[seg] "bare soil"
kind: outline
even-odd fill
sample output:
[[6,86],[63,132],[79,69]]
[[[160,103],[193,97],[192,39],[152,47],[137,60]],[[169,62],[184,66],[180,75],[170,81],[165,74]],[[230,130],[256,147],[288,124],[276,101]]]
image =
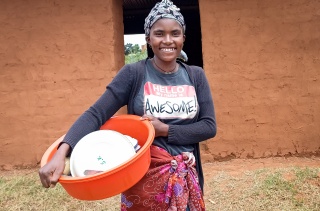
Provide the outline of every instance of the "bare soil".
[[208,178],[219,172],[223,171],[231,175],[238,175],[243,173],[246,171],[252,171],[252,170],[268,168],[272,169],[286,167],[320,167],[320,157],[274,157],[270,158],[248,159],[235,159],[227,161],[220,162],[204,163],[203,166],[205,177]]
[[[210,210],[219,210],[223,211],[236,210],[319,210],[319,203],[320,171],[316,171],[318,175],[307,180],[302,184],[309,183],[312,187],[301,189],[296,193],[292,193],[287,191],[281,192],[281,187],[291,181],[294,183],[297,175],[289,169],[296,168],[320,168],[320,157],[271,157],[273,158],[253,159],[235,159],[227,161],[217,161],[203,164],[205,180],[204,197],[207,209]],[[39,188],[41,184],[38,178],[37,173],[39,167],[35,166],[27,168],[9,168],[0,168],[0,175],[8,178],[12,177],[13,181],[18,176],[26,176],[33,179],[33,183],[35,186],[36,193],[40,193],[41,197],[37,199],[35,203],[30,203],[37,195],[31,196],[20,190],[21,184],[15,188],[18,193],[10,196],[20,200],[11,200],[3,202],[4,210],[17,210],[24,206],[25,202],[29,204],[29,210],[34,210],[34,207],[45,207],[49,210],[61,210],[64,208],[70,210],[107,210],[119,210],[119,195],[103,200],[100,203],[74,200],[58,188],[48,191],[43,188]],[[285,179],[279,190],[275,190],[267,189],[273,193],[267,198],[258,194],[264,194],[268,193],[252,188],[267,174],[260,174],[255,172],[276,172],[280,170],[284,170],[282,175]],[[57,200],[50,208],[45,202],[51,199],[54,194]],[[283,197],[284,201],[272,198],[274,195]],[[35,185],[34,181],[39,181]],[[7,206],[9,202],[11,206]]]
[[[247,171],[252,171],[254,170],[267,168],[272,169],[286,167],[320,167],[320,157],[273,157],[269,158],[249,159],[234,159],[227,161],[222,161],[208,162],[203,164],[204,174],[205,178],[209,178],[222,171],[229,174],[234,176],[239,175]],[[19,174],[26,174],[38,171],[39,167],[16,167],[8,166],[0,169],[0,176],[4,175]]]

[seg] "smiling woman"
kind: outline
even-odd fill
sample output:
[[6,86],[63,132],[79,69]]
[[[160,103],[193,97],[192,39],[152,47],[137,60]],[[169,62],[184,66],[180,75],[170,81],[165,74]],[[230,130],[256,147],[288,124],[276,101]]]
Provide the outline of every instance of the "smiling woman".
[[121,210],[176,210],[183,211],[187,210],[202,211],[205,207],[202,193],[203,191],[204,177],[201,165],[199,143],[208,140],[216,135],[216,124],[214,108],[211,92],[204,70],[198,66],[190,66],[183,62],[177,60],[184,46],[186,25],[179,9],[169,0],[163,0],[155,5],[145,20],[144,26],[146,41],[150,45],[154,55],[140,61],[123,66],[111,82],[101,97],[85,112],[78,119],[69,130],[52,160],[40,169],[40,177],[43,185],[47,188],[56,183],[64,168],[64,157],[71,152],[82,137],[100,128],[102,124],[111,118],[121,107],[126,106],[128,114],[139,115],[141,121],[150,121],[154,128],[155,136],[150,149],[151,163],[147,172],[140,181],[123,193],[121,197]]
[[152,61],[158,70],[162,71],[166,74],[171,74],[177,71],[178,63],[177,65],[176,58],[180,55],[185,39],[184,30],[181,26],[176,20],[169,18],[158,19],[151,28],[149,36],[147,36],[147,42],[151,47],[154,54]]

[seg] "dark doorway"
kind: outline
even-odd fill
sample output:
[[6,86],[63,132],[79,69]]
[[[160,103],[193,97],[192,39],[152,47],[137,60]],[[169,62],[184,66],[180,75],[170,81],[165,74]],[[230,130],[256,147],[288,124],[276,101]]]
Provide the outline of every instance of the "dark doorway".
[[[186,24],[186,39],[183,50],[187,53],[189,59],[187,64],[195,65],[203,67],[201,33],[201,29],[199,7],[198,0],[173,0],[173,2],[180,10],[184,17]],[[152,8],[159,0],[123,0],[123,10],[124,32],[125,35],[136,34],[144,34],[144,23],[145,19],[149,13]],[[152,58],[153,54],[152,51],[148,48],[148,56]]]

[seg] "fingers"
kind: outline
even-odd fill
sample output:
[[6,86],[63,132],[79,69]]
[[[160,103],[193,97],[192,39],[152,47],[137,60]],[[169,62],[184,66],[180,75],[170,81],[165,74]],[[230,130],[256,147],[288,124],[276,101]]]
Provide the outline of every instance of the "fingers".
[[40,169],[39,172],[40,181],[41,181],[43,187],[47,188],[51,187],[50,188],[56,187],[55,186],[59,179],[61,175],[62,174],[57,171],[51,172],[53,171],[46,171],[46,169]]
[[58,181],[64,170],[66,161],[66,156],[69,152],[71,148],[68,144],[64,143],[63,143],[56,152],[50,161],[43,166],[39,171],[39,176],[42,184],[44,188],[54,187]]
[[55,187],[55,186],[57,183],[62,174],[61,172],[56,170],[57,171],[54,171],[50,179],[50,186],[51,188]]
[[147,120],[152,121],[154,117],[150,115],[145,115],[145,114],[139,118],[141,119],[139,120]]
[[48,188],[50,187],[51,183],[50,179],[52,174],[51,172],[46,170],[46,166],[42,167],[39,171],[39,174],[40,180],[42,184],[43,187]]
[[58,165],[58,166],[52,161],[48,163],[39,170],[39,176],[43,187],[47,188],[51,187],[55,187],[55,186],[63,172],[64,168],[63,162],[62,165]]

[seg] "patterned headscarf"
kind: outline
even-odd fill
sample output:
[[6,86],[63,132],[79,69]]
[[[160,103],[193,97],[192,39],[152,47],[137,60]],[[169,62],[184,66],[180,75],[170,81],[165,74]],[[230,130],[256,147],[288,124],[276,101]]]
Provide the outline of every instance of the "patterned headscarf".
[[185,21],[184,23],[184,18],[180,12],[180,9],[169,0],[163,0],[160,2],[156,3],[156,4],[151,10],[149,14],[145,20],[144,28],[145,32],[145,35],[148,36],[150,35],[150,30],[154,23],[158,20],[162,18],[170,18],[176,20],[180,25],[183,29],[184,33],[186,29]]

